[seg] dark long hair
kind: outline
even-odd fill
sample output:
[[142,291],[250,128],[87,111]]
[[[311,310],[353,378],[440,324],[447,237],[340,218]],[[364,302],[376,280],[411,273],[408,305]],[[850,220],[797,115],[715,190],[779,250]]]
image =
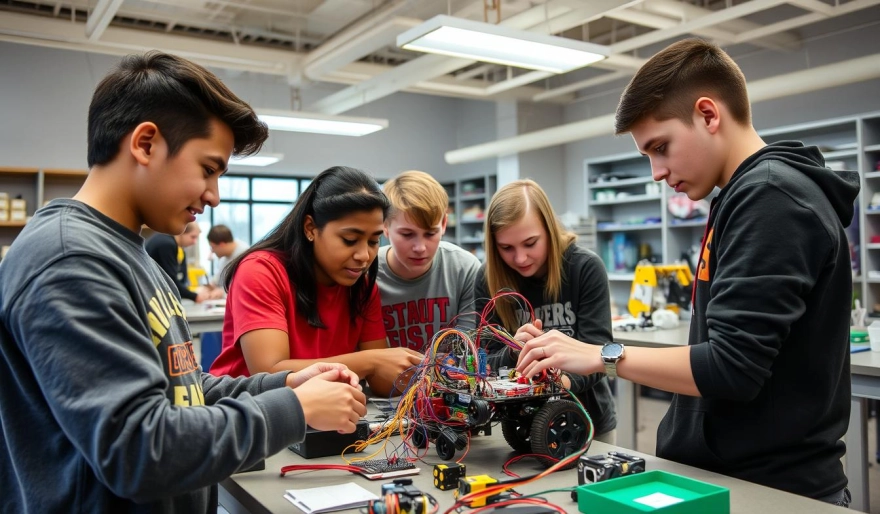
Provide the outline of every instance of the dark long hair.
[[[310,325],[323,328],[317,307],[317,283],[314,269],[315,261],[313,244],[306,239],[304,227],[306,216],[312,216],[315,226],[320,230],[329,222],[342,218],[353,213],[381,209],[385,219],[389,208],[388,200],[375,180],[363,171],[349,167],[335,166],[320,173],[299,197],[291,212],[264,238],[230,263],[230,271],[226,274],[225,287],[229,289],[237,269],[243,259],[253,252],[260,250],[274,251],[282,257],[292,288],[296,293],[296,306],[298,311],[305,313]],[[364,312],[375,284],[378,268],[378,259],[374,259],[363,280],[359,280],[350,288],[349,297],[350,313],[352,320]]]

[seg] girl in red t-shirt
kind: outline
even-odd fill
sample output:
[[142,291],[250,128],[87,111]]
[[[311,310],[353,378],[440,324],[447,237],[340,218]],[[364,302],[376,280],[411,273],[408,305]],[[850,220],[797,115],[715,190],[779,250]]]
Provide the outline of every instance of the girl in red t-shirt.
[[[300,196],[290,214],[270,233],[229,265],[225,285],[228,291],[223,334],[223,349],[209,371],[216,375],[247,376],[258,372],[297,371],[317,361],[343,363],[368,382],[373,392],[379,395],[391,394],[400,375],[421,362],[422,354],[403,348],[388,348],[381,316],[379,295],[376,284],[378,247],[389,203],[376,181],[362,171],[346,167],[333,167],[319,174]],[[397,385],[404,388],[407,382],[400,380]]]

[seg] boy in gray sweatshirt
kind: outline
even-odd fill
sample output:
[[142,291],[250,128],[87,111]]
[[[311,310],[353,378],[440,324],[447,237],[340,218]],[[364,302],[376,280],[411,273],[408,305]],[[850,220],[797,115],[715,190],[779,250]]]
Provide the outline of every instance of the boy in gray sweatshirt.
[[446,191],[432,176],[420,171],[407,171],[386,182],[383,189],[392,206],[391,211],[385,222],[385,234],[391,245],[380,248],[378,255],[379,263],[378,283],[381,297],[383,319],[389,346],[408,348],[423,352],[437,331],[449,325],[470,330],[475,324],[472,316],[457,316],[474,310],[474,286],[480,263],[475,256],[455,245],[441,240],[446,229],[448,198]]
[[218,179],[225,171],[230,154],[256,154],[267,136],[267,128],[247,106],[206,69],[173,55],[154,52],[126,57],[96,88],[88,113],[88,178],[74,199],[56,200],[38,211],[14,243],[0,266],[0,495],[6,512],[217,512],[217,482],[303,439],[307,423],[314,428],[352,432],[366,406],[356,375],[340,364],[318,364],[296,373],[261,374],[248,378],[215,377],[201,371],[193,353],[191,334],[175,283],[147,254],[139,231],[144,224],[160,233],[179,234],[206,207],[219,204]]

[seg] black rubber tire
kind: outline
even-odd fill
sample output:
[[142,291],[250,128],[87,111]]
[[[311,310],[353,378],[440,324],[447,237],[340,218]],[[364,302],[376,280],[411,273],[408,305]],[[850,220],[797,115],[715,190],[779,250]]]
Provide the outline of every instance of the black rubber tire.
[[435,442],[435,445],[438,456],[442,459],[448,461],[454,459],[456,451],[456,444],[458,440],[458,435],[452,429],[444,428],[439,433]]
[[[546,455],[557,459],[561,459],[578,451],[584,446],[589,430],[589,422],[575,402],[567,400],[559,400],[546,403],[535,415],[531,427],[531,452],[538,454]],[[578,464],[576,460],[563,469],[569,469]]]
[[427,427],[420,425],[415,425],[412,432],[410,440],[411,444],[416,448],[420,449],[424,449],[428,447],[429,442],[428,431]]
[[531,419],[527,420],[504,420],[501,424],[503,437],[512,449],[519,453],[529,453],[533,450],[530,438],[531,434]]

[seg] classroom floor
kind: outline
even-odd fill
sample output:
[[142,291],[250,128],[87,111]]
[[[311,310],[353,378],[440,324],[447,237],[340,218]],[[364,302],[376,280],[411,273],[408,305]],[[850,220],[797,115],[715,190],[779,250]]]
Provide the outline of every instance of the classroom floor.
[[[668,401],[644,397],[638,399],[638,409],[639,425],[637,435],[638,451],[655,455],[656,435],[656,430],[659,423],[668,408]],[[876,429],[877,417],[869,421],[868,437],[869,441],[869,484],[871,484],[870,497],[871,514],[880,514],[880,465],[876,460],[877,444]]]

